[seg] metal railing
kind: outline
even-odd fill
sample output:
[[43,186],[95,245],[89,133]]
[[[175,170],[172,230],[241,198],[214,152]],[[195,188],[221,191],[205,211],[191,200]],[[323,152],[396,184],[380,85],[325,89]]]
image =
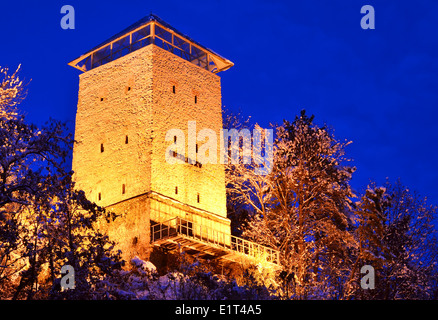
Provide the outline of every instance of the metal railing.
[[87,71],[112,61],[150,44],[154,44],[202,68],[215,73],[218,72],[218,68],[208,52],[200,47],[195,45],[190,41],[169,31],[168,29],[154,22],[143,27],[129,32],[121,38],[111,42],[77,62],[75,66],[83,71]]
[[235,252],[277,264],[279,263],[279,253],[278,251],[242,238],[237,237],[205,226],[195,224],[187,220],[177,217],[151,226],[151,243],[180,235],[200,241],[204,243]]

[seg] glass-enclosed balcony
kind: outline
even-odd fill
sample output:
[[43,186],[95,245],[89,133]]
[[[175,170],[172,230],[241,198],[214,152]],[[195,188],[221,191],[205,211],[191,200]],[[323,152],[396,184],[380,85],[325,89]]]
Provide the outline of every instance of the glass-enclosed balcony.
[[69,63],[73,67],[85,72],[119,58],[141,48],[151,44],[154,44],[202,68],[214,73],[226,70],[231,67],[233,63],[212,51],[202,46],[174,29],[169,25],[156,16],[151,14],[98,46],[89,51],[85,54]]

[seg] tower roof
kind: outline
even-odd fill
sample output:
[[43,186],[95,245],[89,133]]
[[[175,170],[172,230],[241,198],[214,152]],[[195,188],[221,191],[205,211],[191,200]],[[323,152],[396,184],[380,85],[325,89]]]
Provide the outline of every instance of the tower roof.
[[186,60],[214,73],[226,70],[234,65],[231,61],[214,52],[214,51],[203,46],[186,35],[180,32],[154,14],[150,14],[91,49],[84,54],[70,62],[69,65],[85,72],[116,59],[127,54],[150,44],[154,44],[177,55]]

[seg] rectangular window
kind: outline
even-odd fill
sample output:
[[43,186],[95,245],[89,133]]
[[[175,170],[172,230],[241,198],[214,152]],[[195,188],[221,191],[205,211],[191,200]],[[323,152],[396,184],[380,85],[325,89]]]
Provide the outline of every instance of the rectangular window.
[[174,84],[172,88],[174,95],[176,92],[176,88]]
[[196,105],[197,103],[197,96],[193,97],[196,98],[194,100],[196,101],[194,101]]
[[125,144],[128,144],[128,137],[126,134],[125,139]]
[[176,185],[175,190],[175,194],[178,194],[178,187]]
[[125,184],[122,184],[122,194],[125,194],[126,188],[125,189]]
[[200,203],[200,195],[198,192],[197,197],[197,202]]
[[104,151],[104,147],[103,142],[100,146],[100,150],[102,154]]
[[101,198],[101,193],[99,191],[98,195],[98,199],[100,202]]

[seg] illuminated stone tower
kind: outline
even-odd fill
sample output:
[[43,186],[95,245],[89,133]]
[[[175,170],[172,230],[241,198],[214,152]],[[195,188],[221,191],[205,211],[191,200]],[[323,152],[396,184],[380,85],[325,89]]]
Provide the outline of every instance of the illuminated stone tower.
[[[226,201],[224,165],[191,163],[188,158],[188,121],[196,121],[197,132],[204,128],[212,129],[219,136],[222,126],[220,77],[216,74],[231,67],[233,63],[185,36],[153,14],[144,18],[68,64],[81,70],[79,88],[73,157],[73,166],[76,188],[84,190],[89,199],[121,215],[111,224],[102,223],[101,228],[107,232],[111,239],[116,240],[126,259],[138,254],[141,258],[148,258],[152,248],[151,243],[171,249],[183,246],[189,251],[201,252],[209,256],[230,256],[228,252],[236,242],[231,240],[230,222],[226,215]],[[166,151],[172,142],[165,139],[168,129],[181,129],[185,134],[186,155],[174,155],[187,160],[181,164],[168,164],[165,159]]]

